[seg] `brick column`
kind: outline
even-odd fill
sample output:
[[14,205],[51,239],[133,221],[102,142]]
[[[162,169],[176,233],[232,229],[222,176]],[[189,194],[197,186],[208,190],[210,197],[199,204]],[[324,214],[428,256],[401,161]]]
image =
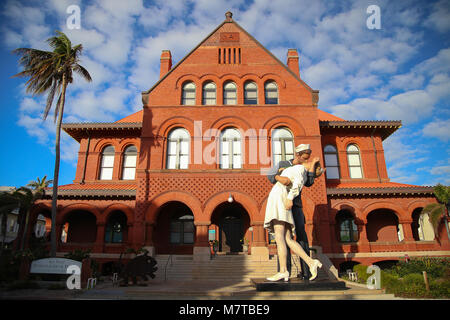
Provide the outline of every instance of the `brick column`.
[[416,248],[416,242],[413,236],[411,225],[413,221],[411,220],[413,219],[404,220],[404,219],[399,221],[402,227],[403,231],[404,238],[402,242],[406,247],[407,250],[415,250]]
[[194,225],[196,226],[196,236],[193,253],[194,259],[200,261],[205,261],[210,260],[211,255],[210,246],[208,240],[208,231],[210,224],[211,226],[211,221],[194,221]]
[[367,236],[367,221],[363,221],[361,224],[357,224],[359,233],[358,250],[360,252],[370,252],[370,245]]
[[105,223],[103,222],[99,222],[101,223],[97,223],[97,230],[96,241],[93,247],[93,252],[98,253],[102,253],[103,251],[104,246],[105,230]]
[[156,255],[155,254],[155,248],[153,242],[153,235],[155,224],[154,222],[147,222],[145,223],[146,227],[145,243],[145,247],[144,248],[149,251],[149,255],[152,256]]
[[251,253],[252,260],[263,261],[269,261],[269,250],[267,246],[266,237],[266,233],[264,227],[264,221],[253,221],[251,225],[253,228],[253,240],[252,244]]

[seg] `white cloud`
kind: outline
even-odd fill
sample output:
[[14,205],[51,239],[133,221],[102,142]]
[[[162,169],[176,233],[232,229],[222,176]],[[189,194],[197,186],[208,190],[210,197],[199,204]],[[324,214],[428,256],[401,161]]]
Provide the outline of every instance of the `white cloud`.
[[433,11],[430,15],[424,22],[423,24],[428,27],[435,29],[441,33],[445,33],[450,31],[450,3],[446,0],[442,0],[434,4]]
[[439,119],[428,123],[425,125],[422,131],[424,135],[424,136],[437,138],[443,141],[444,142],[448,142],[450,139],[450,119]]

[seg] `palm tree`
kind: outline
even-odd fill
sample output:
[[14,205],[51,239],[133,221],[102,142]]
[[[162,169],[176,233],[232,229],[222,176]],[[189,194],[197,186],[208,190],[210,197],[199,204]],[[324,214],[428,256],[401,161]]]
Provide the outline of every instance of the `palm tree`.
[[44,121],[52,107],[55,95],[59,96],[55,107],[54,120],[56,124],[55,155],[55,163],[53,183],[52,208],[51,243],[51,257],[56,257],[56,218],[57,206],[58,184],[60,157],[60,140],[61,126],[65,102],[66,91],[68,84],[73,83],[73,72],[75,72],[83,77],[86,81],[92,81],[90,74],[85,68],[78,64],[83,48],[81,44],[72,47],[72,43],[66,35],[60,31],[56,31],[57,35],[50,38],[47,41],[53,51],[45,51],[29,48],[18,48],[12,52],[20,57],[19,64],[23,66],[24,70],[13,77],[31,77],[26,83],[27,87],[26,91],[35,95],[41,95],[48,92],[46,104],[43,115]]
[[[42,199],[45,194],[45,190],[53,181],[51,180],[47,180],[47,176],[44,176],[42,180],[38,177],[35,181],[30,181],[27,185],[27,187],[31,187],[32,196],[27,199],[32,203],[27,210],[25,216],[25,220],[24,227],[22,231],[22,238],[20,248],[22,250],[26,241],[26,236],[28,232],[28,223],[30,214],[30,210],[32,206],[37,200]],[[25,188],[20,189],[26,189],[30,190],[31,189]],[[24,190],[24,192],[28,192]],[[52,223],[53,225],[53,220]]]
[[438,228],[443,218],[446,227],[448,236],[450,241],[450,232],[446,217],[448,216],[450,200],[450,186],[444,186],[439,184],[433,188],[434,193],[439,203],[433,203],[428,205],[423,208],[422,213],[429,214],[430,223],[432,224],[436,238],[439,240]]
[[4,245],[6,240],[7,228],[8,214],[12,212],[14,209],[18,208],[18,203],[17,199],[13,194],[13,192],[7,192],[5,191],[0,193],[0,204],[1,226],[1,231],[0,233],[3,235],[2,240],[2,244],[0,248],[0,257],[2,256],[3,252]]

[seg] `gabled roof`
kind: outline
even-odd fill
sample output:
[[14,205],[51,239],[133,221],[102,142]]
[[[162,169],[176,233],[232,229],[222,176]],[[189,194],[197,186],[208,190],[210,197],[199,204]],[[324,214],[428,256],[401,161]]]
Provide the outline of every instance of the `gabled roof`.
[[236,22],[232,18],[232,13],[227,11],[226,15],[226,19],[208,35],[193,49],[183,58],[174,66],[161,78],[148,90],[142,92],[143,102],[147,101],[148,94],[155,88],[165,79],[178,67],[194,52],[218,30],[226,23],[232,23],[245,34],[282,66],[296,79],[307,89],[314,94],[318,94],[319,90],[314,90],[310,87],[297,75],[276,57],[268,50],[258,41],[242,27]]

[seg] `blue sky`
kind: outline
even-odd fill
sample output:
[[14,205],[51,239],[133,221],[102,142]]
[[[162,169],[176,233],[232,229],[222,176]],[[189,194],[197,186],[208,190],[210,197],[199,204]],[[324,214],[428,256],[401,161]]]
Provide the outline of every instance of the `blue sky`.
[[[1,117],[1,146],[0,185],[18,187],[45,175],[52,177],[54,168],[54,125],[52,115],[45,122],[41,121],[45,97],[35,97],[25,94],[24,79],[10,78],[18,72],[17,57],[10,53],[16,47],[30,47],[48,50],[45,40],[52,36],[55,29],[65,32],[74,44],[82,43],[85,49],[81,62],[90,72],[94,81],[90,84],[76,78],[67,95],[64,122],[112,122],[141,109],[141,92],[151,87],[159,79],[159,58],[162,50],[170,49],[175,63],[181,59],[225,19],[224,12],[231,10],[235,20],[284,63],[288,48],[297,48],[300,55],[300,75],[313,89],[320,90],[319,108],[348,120],[402,120],[403,127],[383,142],[390,181],[420,185],[450,184],[450,12],[450,1],[316,1],[304,0],[217,1],[209,0],[189,1],[95,0],[91,1],[71,0],[20,1],[4,0],[0,9]],[[62,140],[62,153],[60,184],[69,184],[74,178],[79,144],[64,133]],[[68,30],[66,9],[73,4],[79,5],[81,12],[81,30]],[[368,5],[377,5],[381,10],[381,29],[368,29],[366,23],[370,15],[366,12]]]

